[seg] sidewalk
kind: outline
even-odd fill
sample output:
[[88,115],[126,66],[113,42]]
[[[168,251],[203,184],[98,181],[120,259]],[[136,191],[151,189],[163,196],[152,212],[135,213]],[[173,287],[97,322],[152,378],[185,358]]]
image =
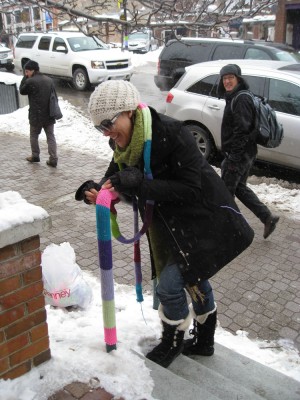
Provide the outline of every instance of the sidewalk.
[[[244,330],[249,333],[249,338],[267,340],[290,339],[300,351],[300,222],[289,218],[289,213],[279,212],[280,218],[278,227],[268,240],[262,238],[263,226],[247,209],[240,205],[241,209],[256,233],[253,244],[237,259],[211,279],[218,308],[218,318],[222,327],[234,333],[238,330]],[[59,244],[66,241],[75,249],[76,261],[82,269],[90,271],[99,278],[98,254],[97,250],[94,207],[74,200],[74,194],[79,185],[86,180],[91,179],[99,180],[106,168],[106,162],[98,159],[95,154],[86,155],[59,147],[59,161],[56,170],[45,165],[48,158],[46,144],[41,140],[41,162],[37,164],[30,164],[24,160],[30,153],[29,139],[16,135],[1,135],[1,161],[0,182],[1,192],[10,190],[17,191],[29,202],[42,207],[50,214],[53,226],[51,230],[42,234],[41,239],[42,250],[51,243]],[[131,245],[127,246],[114,242],[113,247],[114,263],[114,274],[116,282],[130,285],[134,285],[133,250]],[[88,387],[83,388],[83,384],[75,383],[57,394],[50,400],[70,400],[74,399],[93,400],[112,399],[112,395],[96,390],[90,392]],[[143,290],[153,290],[150,278],[149,251],[144,237],[141,242],[143,278]],[[118,209],[118,219],[122,233],[132,232],[133,222],[131,207],[121,205]],[[88,390],[84,394],[81,390]]]

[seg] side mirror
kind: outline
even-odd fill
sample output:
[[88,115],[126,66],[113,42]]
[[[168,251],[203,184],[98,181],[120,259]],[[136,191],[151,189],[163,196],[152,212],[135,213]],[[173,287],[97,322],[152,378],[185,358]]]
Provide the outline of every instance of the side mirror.
[[68,51],[66,47],[64,46],[58,46],[56,49],[57,52],[67,53]]

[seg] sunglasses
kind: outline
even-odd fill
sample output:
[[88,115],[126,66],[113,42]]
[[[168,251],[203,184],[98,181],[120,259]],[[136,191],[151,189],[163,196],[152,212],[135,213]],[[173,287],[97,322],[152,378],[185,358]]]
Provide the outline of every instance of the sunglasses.
[[110,120],[108,119],[103,120],[100,124],[101,125],[95,126],[96,129],[103,134],[106,132],[110,132],[112,130],[113,126],[115,123],[117,119],[121,114],[121,112],[117,114]]

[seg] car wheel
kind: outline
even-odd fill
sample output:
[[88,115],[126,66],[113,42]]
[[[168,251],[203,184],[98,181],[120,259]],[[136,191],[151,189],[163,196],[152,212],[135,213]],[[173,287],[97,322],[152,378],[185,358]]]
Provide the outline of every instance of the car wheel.
[[197,125],[186,125],[193,135],[196,141],[198,148],[206,160],[211,160],[215,154],[215,146],[212,138],[209,132]]
[[6,68],[7,71],[13,71],[14,70],[14,66],[12,63],[11,65],[7,65]]
[[89,86],[90,84],[88,76],[86,71],[82,68],[79,68],[75,70],[73,74],[73,84],[76,90],[82,91],[86,90]]

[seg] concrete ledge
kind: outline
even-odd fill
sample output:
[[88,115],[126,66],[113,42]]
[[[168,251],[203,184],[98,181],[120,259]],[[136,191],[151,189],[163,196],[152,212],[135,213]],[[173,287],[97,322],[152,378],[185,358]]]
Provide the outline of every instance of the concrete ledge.
[[33,236],[38,235],[43,232],[49,230],[52,226],[51,216],[41,219],[37,219],[32,222],[28,223],[23,223],[19,225],[12,226],[12,227],[5,230],[0,231],[0,248],[19,242]]

